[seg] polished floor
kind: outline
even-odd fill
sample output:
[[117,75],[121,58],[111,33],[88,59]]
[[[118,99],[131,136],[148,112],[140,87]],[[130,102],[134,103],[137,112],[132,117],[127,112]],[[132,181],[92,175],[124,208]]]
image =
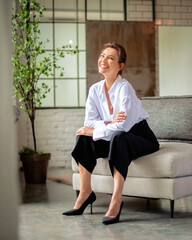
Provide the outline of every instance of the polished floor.
[[[123,197],[124,203],[120,220],[120,223],[106,226],[102,224],[102,219],[107,209],[110,199],[110,195],[98,193],[96,193],[97,199],[93,206],[93,214],[90,214],[90,207],[87,208],[82,216],[76,216],[68,217],[62,215],[62,212],[71,209],[75,200],[76,195],[71,186],[64,184],[48,180],[46,184],[25,184],[24,179],[21,172],[21,188],[22,202],[19,207],[19,240],[85,240],[89,239],[94,240],[125,240],[129,239],[134,240],[192,240],[192,197],[180,199],[175,202],[175,217],[171,220],[169,209],[169,200],[151,200],[150,207],[146,205],[146,200],[137,198]],[[67,172],[65,169],[50,169],[48,174],[59,174]]]

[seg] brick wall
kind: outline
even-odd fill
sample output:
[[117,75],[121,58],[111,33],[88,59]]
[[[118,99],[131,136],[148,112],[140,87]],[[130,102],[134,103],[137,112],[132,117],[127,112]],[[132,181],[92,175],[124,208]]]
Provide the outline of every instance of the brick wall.
[[[71,167],[71,156],[70,154],[75,142],[75,132],[78,127],[82,126],[84,117],[84,109],[57,109],[53,110],[51,109],[49,110],[38,110],[37,112],[36,129],[39,149],[44,149],[44,150],[52,153],[52,158],[49,166],[54,166]],[[174,26],[192,26],[192,0],[156,0],[156,5],[155,9],[156,17],[156,71],[157,87],[158,85],[158,26],[160,25],[167,26],[165,25]],[[152,0],[129,0],[128,11],[129,11],[128,16],[129,21],[152,21]],[[31,139],[31,134],[29,122],[27,124],[27,144],[30,145],[32,144]],[[20,134],[18,138],[23,138]],[[22,118],[19,120],[22,121]],[[158,90],[157,93],[158,96]]]
[[[75,133],[77,129],[83,125],[84,115],[84,109],[48,109],[44,110],[40,109],[42,110],[37,110],[36,119],[36,133],[37,143],[38,149],[46,151],[52,154],[51,160],[49,164],[50,167],[71,167],[71,150],[73,149],[75,142]],[[30,122],[27,119],[27,141],[29,146],[33,146],[31,128]]]
[[153,17],[152,16],[152,1],[150,0],[129,0],[128,3],[127,9],[128,11],[128,20],[131,21],[151,21]]
[[[191,26],[192,24],[192,0],[156,0],[155,12],[156,18],[156,24],[158,25],[162,24],[160,25],[187,26]],[[152,12],[152,0],[129,0],[128,3],[128,20],[131,21],[151,21],[153,17]]]

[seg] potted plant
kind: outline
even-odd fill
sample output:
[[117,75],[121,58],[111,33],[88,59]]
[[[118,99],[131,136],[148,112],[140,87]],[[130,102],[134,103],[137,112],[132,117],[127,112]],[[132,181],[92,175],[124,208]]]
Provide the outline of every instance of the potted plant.
[[[45,56],[45,42],[40,41],[40,37],[39,20],[42,18],[45,7],[39,4],[38,0],[16,0],[16,9],[12,16],[12,32],[13,52],[12,56],[13,70],[13,83],[15,96],[18,98],[20,107],[24,108],[30,120],[32,132],[34,148],[24,147],[20,152],[20,158],[22,162],[26,181],[28,183],[45,183],[46,181],[48,162],[52,154],[42,152],[37,149],[35,126],[36,109],[42,107],[42,101],[51,90],[44,82],[40,86],[38,82],[41,75],[50,76],[52,75],[52,68],[60,69],[61,71],[60,75],[63,76],[63,68],[57,64],[58,58],[64,58],[65,56],[64,51],[57,50],[52,54]],[[77,54],[77,45],[73,51],[70,44],[62,47],[66,54]],[[43,168],[41,176],[41,167]]]

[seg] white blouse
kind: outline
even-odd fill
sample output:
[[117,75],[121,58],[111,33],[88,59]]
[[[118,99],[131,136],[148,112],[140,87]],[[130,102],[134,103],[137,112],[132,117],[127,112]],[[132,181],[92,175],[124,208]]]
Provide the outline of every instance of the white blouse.
[[[110,114],[104,87],[105,79],[98,82],[94,84],[90,87],[88,97],[86,102],[85,117],[84,126],[90,127],[94,127],[93,136],[94,141],[101,139],[109,141],[114,133],[117,131],[123,131],[127,132],[137,123],[149,117],[148,113],[143,109],[141,101],[137,97],[133,88],[129,82],[119,75],[115,81],[109,91],[108,90],[110,100],[113,107],[113,113],[111,116]],[[111,124],[106,125],[105,122],[112,121],[116,115],[120,111],[124,111],[127,117],[126,119],[121,122],[118,122]]]

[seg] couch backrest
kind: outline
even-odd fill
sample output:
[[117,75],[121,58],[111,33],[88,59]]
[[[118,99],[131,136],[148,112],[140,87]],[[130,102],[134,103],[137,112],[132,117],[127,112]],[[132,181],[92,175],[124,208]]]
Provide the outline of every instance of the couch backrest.
[[149,113],[150,117],[148,120],[149,125],[154,132],[156,136],[159,140],[172,140],[190,142],[192,143],[192,96],[171,96],[167,97],[146,97],[142,98],[142,103],[147,112]]

